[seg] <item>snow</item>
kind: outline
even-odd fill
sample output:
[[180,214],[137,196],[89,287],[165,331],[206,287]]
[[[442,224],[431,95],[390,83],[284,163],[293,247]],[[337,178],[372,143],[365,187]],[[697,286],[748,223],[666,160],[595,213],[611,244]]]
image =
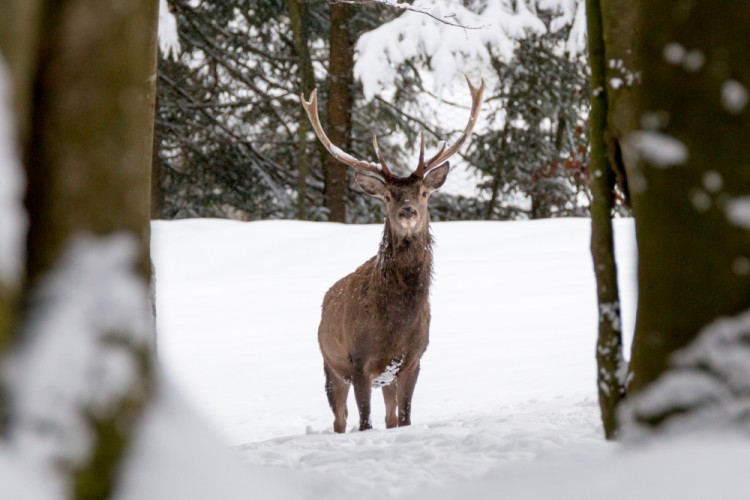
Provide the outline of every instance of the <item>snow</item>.
[[672,167],[683,164],[688,160],[688,150],[686,145],[677,139],[661,132],[648,130],[641,130],[629,134],[626,140],[628,144],[632,148],[639,158],[649,162],[652,166],[660,168]]
[[3,368],[12,401],[13,433],[11,443],[23,459],[42,470],[56,470],[62,464],[77,466],[87,462],[91,449],[91,418],[101,418],[111,414],[124,397],[138,385],[138,369],[130,346],[144,348],[151,342],[153,329],[146,285],[133,271],[137,246],[132,236],[118,234],[100,238],[82,235],[74,237],[60,263],[43,281],[33,295],[29,307],[30,317],[21,333],[25,341]]
[[724,207],[727,217],[731,223],[738,227],[748,230],[750,230],[750,196],[741,196],[729,200],[725,203]]
[[750,400],[747,396],[750,390],[750,311],[745,311],[735,316],[719,318],[704,327],[693,342],[673,355],[671,362],[672,369],[640,393],[622,413],[624,422],[624,433],[639,437],[647,436],[653,432],[649,427],[641,425],[644,421],[659,420],[666,415],[673,415],[663,426],[662,432],[675,433],[697,432],[709,428],[721,429],[746,428],[750,414]]
[[676,42],[671,42],[664,46],[663,54],[666,61],[671,64],[676,65],[681,64],[687,52],[685,48],[680,44]]
[[700,189],[693,189],[690,193],[690,199],[693,206],[697,211],[703,213],[709,210],[711,206],[712,202],[711,197],[704,191]]
[[682,63],[684,69],[689,72],[695,72],[699,70],[703,67],[705,60],[705,56],[702,51],[698,50],[692,50],[688,51]]
[[23,462],[18,460],[18,456],[8,447],[0,442],[0,498],[18,500],[50,500],[55,498],[56,494],[54,490],[48,487],[54,482],[49,477],[36,471],[29,467]]
[[[531,33],[545,33],[548,29],[536,13],[540,9],[554,13],[551,28],[554,32],[571,23],[572,28],[567,44],[568,53],[577,54],[585,49],[585,11],[582,0],[499,0],[475,3],[474,7],[483,6],[475,11],[454,0],[426,0],[413,5],[416,10],[407,10],[398,17],[359,37],[356,47],[355,77],[362,82],[365,99],[370,100],[377,94],[392,88],[399,65],[408,60],[419,57],[428,60],[435,93],[439,96],[452,81],[463,74],[479,71],[489,63],[490,50],[506,61],[511,59],[516,42]],[[443,23],[429,16],[425,12],[439,18],[451,14],[450,22],[469,28],[465,29]]]
[[372,388],[378,388],[389,385],[395,380],[398,373],[403,363],[403,357],[396,359],[392,360],[382,373],[372,381]]
[[[166,499],[201,500],[215,498],[223,500],[262,498],[302,498],[296,485],[285,483],[283,475],[272,470],[254,470],[238,461],[230,449],[222,445],[211,431],[205,421],[198,417],[181,396],[179,391],[160,374],[160,381],[156,394],[156,402],[148,408],[136,437],[132,452],[126,462],[121,482],[115,500],[162,500]],[[262,492],[273,492],[266,495]]]
[[[160,354],[166,373],[174,379],[176,388],[220,434],[241,462],[244,475],[227,495],[221,483],[216,498],[341,499],[425,499],[486,498],[599,500],[605,490],[608,498],[745,499],[750,483],[744,466],[750,458],[749,439],[732,434],[680,438],[639,445],[613,445],[603,441],[597,401],[595,353],[598,318],[593,273],[588,249],[590,220],[559,219],[541,221],[432,223],[436,243],[431,339],[415,394],[411,427],[385,430],[382,398],[373,390],[374,431],[356,432],[357,410],[350,396],[349,433],[332,435],[332,417],[325,398],[322,364],[315,337],[322,298],[328,287],[376,252],[382,227],[284,221],[244,222],[192,220],[153,223],[153,247],[156,264]],[[635,308],[635,245],[632,220],[616,219],[615,227],[621,290],[622,328],[628,353]],[[188,488],[177,493],[133,498],[191,498]],[[164,430],[141,438],[158,454],[158,438]],[[144,474],[154,474],[158,461],[139,466]],[[178,416],[162,416],[165,429]],[[181,430],[168,439],[180,442]],[[202,466],[213,469],[211,459],[205,459]],[[192,484],[192,472],[180,477]]]
[[[384,406],[378,390],[373,390],[373,431],[334,436],[316,334],[323,294],[335,281],[376,253],[383,227],[285,221],[239,222],[204,219],[153,223],[153,253],[156,265],[160,356],[175,385],[251,469],[290,474],[283,484],[307,485],[311,498],[350,498],[355,494],[394,498],[422,487],[451,484],[521,462],[540,460],[571,447],[590,446],[603,451],[609,447],[602,441],[596,398],[596,331],[598,319],[593,273],[589,253],[589,221],[582,218],[546,221],[433,223],[436,244],[431,340],[416,389],[411,427],[385,431]],[[623,331],[632,332],[634,304],[634,238],[631,220],[617,220],[619,268],[622,280]],[[352,391],[349,402],[349,429],[358,422]]]
[[[226,221],[192,220],[154,223],[153,245],[157,276],[157,303],[161,359],[186,393],[218,427],[230,445],[298,434],[310,425],[317,432],[331,428],[332,421],[323,390],[323,370],[316,337],[323,294],[337,280],[377,253],[382,226],[353,226],[285,221],[242,223]],[[436,242],[431,338],[416,391],[413,423],[454,416],[456,407],[466,410],[520,404],[532,399],[578,394],[582,400],[594,394],[594,348],[598,318],[593,273],[588,250],[589,220],[570,219],[521,223],[437,223],[432,225]],[[624,231],[620,255],[623,280],[623,331],[633,325],[633,236]],[[384,415],[382,404],[374,404],[373,422],[382,428]],[[551,349],[538,353],[537,344],[548,341]]]
[[23,206],[24,182],[16,139],[12,107],[12,96],[10,75],[1,55],[0,58],[0,294],[3,286],[14,286],[18,280],[23,256],[24,240],[27,221]]
[[702,51],[695,49],[689,50],[677,42],[671,42],[664,46],[663,55],[665,60],[672,65],[681,66],[686,71],[691,72],[695,72],[701,69],[705,62],[705,56]]
[[619,89],[623,84],[624,83],[622,79],[620,78],[611,78],[609,81],[610,86],[615,90]]
[[[705,433],[622,445],[603,441],[597,401],[595,353],[598,316],[589,247],[589,219],[558,219],[541,221],[433,223],[436,244],[431,341],[416,389],[411,427],[385,430],[383,404],[374,390],[374,430],[356,433],[356,407],[350,397],[350,432],[333,435],[316,335],[323,293],[334,282],[376,252],[382,227],[287,221],[240,222],[216,220],[153,222],[153,254],[156,266],[160,361],[155,400],[148,408],[125,464],[116,500],[203,499],[425,499],[486,498],[599,500],[605,490],[608,498],[745,499],[750,485],[745,465],[750,458],[750,442],[746,435]],[[18,445],[0,443],[0,497],[27,500],[56,499],[46,472],[19,459]],[[729,354],[727,363],[712,364],[730,380],[746,380],[746,350],[733,348],[730,341],[746,335],[748,322],[746,315],[708,326],[720,335],[707,344],[696,344],[696,351],[712,355],[682,359],[686,366]],[[628,353],[635,305],[635,246],[632,219],[616,219],[615,224],[625,347]],[[66,289],[75,297],[79,288],[98,291],[97,296],[128,288],[105,281]],[[93,259],[122,278],[119,265],[105,266],[103,262],[122,262],[126,246],[109,244],[111,259]],[[76,262],[86,262],[92,253],[78,249]]]
[[732,114],[738,114],[742,112],[748,103],[748,91],[746,87],[736,80],[727,80],[722,84],[721,91],[721,101],[724,108]]
[[703,185],[706,189],[708,191],[712,193],[716,193],[720,192],[723,186],[723,179],[720,173],[713,170],[709,170],[704,173],[703,178]]
[[159,5],[158,30],[158,35],[159,47],[164,57],[171,57],[176,61],[181,51],[177,27],[177,22],[175,17],[170,10],[167,0],[160,0]]

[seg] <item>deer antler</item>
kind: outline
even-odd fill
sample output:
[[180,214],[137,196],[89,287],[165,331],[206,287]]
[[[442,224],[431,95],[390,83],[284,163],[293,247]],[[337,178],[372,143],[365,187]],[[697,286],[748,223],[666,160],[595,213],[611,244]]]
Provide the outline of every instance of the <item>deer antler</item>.
[[381,164],[380,168],[374,163],[356,159],[332,143],[323,130],[318,114],[317,93],[317,89],[312,91],[309,102],[305,100],[303,94],[300,95],[301,103],[307,114],[313,128],[318,138],[330,154],[339,161],[358,170],[371,173],[388,180],[396,177],[387,166],[379,150],[376,137],[373,135],[373,144],[378,158]]
[[441,164],[456,153],[470,135],[478,117],[480,108],[483,98],[483,93],[485,89],[485,83],[482,78],[480,88],[473,87],[468,77],[465,77],[472,97],[472,104],[470,117],[464,131],[454,144],[446,149],[445,141],[436,155],[426,162],[424,162],[424,140],[422,135],[420,147],[420,158],[418,167],[413,174],[417,176],[423,176],[433,168]]

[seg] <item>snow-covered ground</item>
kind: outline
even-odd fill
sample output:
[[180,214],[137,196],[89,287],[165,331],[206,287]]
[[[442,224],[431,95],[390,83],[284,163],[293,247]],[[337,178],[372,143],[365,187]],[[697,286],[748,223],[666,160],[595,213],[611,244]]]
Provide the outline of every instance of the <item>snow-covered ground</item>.
[[[412,427],[385,430],[379,394],[374,393],[374,430],[335,435],[323,388],[322,362],[315,339],[322,298],[329,285],[375,253],[382,227],[279,221],[244,223],[211,219],[153,223],[160,355],[169,380],[160,403],[150,412],[135,468],[126,482],[124,499],[202,498],[303,500],[388,499],[523,499],[618,500],[678,498],[682,500],[745,500],[750,490],[750,440],[731,434],[681,437],[647,444],[610,444],[603,441],[596,400],[594,351],[597,313],[592,267],[588,251],[589,221],[580,218],[522,222],[465,222],[432,224],[436,242],[431,339],[415,394]],[[617,252],[622,291],[623,323],[628,347],[634,322],[636,254],[632,220],[616,220]],[[183,397],[221,437],[231,452],[218,454],[216,447],[197,447],[193,441],[210,442],[210,435],[184,411]],[[357,410],[350,396],[350,428],[356,424]],[[165,476],[165,463],[174,470]],[[164,490],[154,495],[154,484]]]
[[[328,287],[376,252],[382,227],[287,221],[241,222],[213,220],[154,222],[153,245],[156,265],[159,347],[165,370],[188,400],[251,468],[262,467],[270,474],[294,471],[285,481],[297,484],[300,498],[398,497],[410,492],[456,484],[521,464],[578,454],[609,453],[600,428],[596,398],[594,352],[597,318],[592,267],[588,251],[590,222],[579,218],[522,222],[464,222],[432,224],[436,243],[431,341],[416,390],[412,427],[385,431],[379,390],[374,391],[374,431],[332,435],[332,417],[324,394],[322,364],[316,338],[322,298]],[[635,250],[632,220],[617,220],[617,254],[621,278],[625,332],[632,331],[635,295],[634,274]],[[350,428],[356,424],[357,412],[350,392]]]

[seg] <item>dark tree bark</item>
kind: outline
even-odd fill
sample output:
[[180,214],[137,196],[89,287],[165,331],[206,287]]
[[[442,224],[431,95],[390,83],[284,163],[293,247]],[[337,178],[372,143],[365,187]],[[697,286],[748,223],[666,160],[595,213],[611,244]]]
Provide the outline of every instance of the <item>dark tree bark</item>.
[[638,128],[637,107],[634,99],[640,80],[640,72],[637,66],[634,48],[639,36],[639,26],[637,22],[637,7],[629,0],[608,0],[600,3],[606,59],[606,83],[607,115],[604,136],[609,162],[615,174],[617,185],[622,195],[622,201],[625,206],[630,206],[630,197],[627,176],[628,169],[634,166],[628,163],[622,153],[625,137]]
[[597,348],[597,380],[600,411],[606,438],[614,439],[617,434],[616,409],[624,399],[625,391],[623,376],[624,368],[623,364],[620,307],[612,221],[614,202],[615,174],[610,163],[605,142],[608,111],[606,69],[606,59],[602,12],[599,0],[586,0],[589,60],[591,69],[591,85],[592,89],[590,121],[591,125],[590,142],[591,151],[590,164],[590,187],[592,195],[591,212],[591,251],[596,279],[599,322]]
[[[332,3],[330,7],[331,21],[329,44],[329,87],[327,111],[328,119],[328,135],[332,142],[346,151],[350,150],[350,138],[352,126],[351,110],[352,106],[353,62],[354,42],[349,25],[351,6],[343,3]],[[330,155],[326,155],[325,170],[325,202],[329,212],[329,220],[336,222],[346,222],[345,204],[348,185],[347,178],[347,167],[336,160]]]
[[643,132],[627,141],[626,156],[633,156],[638,162],[629,175],[639,252],[638,278],[639,286],[638,310],[631,362],[632,381],[628,387],[629,395],[639,393],[663,374],[673,353],[691,343],[702,328],[720,316],[734,316],[750,306],[750,236],[743,204],[750,195],[750,108],[747,104],[747,90],[750,86],[750,3],[719,0],[712,2],[653,1],[639,0],[641,34],[636,58],[643,77],[636,103]]
[[[309,12],[306,0],[289,0],[289,13],[293,36],[295,52],[298,59],[297,67],[298,75],[298,89],[307,99],[314,88],[314,76],[309,42],[307,17]],[[298,116],[297,143],[297,218],[303,220],[307,218],[307,181],[309,158],[307,147],[307,133],[309,129],[309,121],[304,109],[300,106]]]

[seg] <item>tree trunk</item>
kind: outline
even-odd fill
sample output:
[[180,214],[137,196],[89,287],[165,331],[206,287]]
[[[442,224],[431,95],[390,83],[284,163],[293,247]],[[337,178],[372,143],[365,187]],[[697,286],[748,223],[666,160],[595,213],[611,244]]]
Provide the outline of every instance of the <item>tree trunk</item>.
[[4,0],[0,7],[0,53],[10,69],[13,88],[13,95],[12,100],[16,117],[16,128],[21,144],[26,144],[28,138],[29,126],[31,118],[30,109],[33,89],[32,85],[37,57],[37,51],[39,40],[39,29],[43,2],[36,0]]
[[[353,82],[353,61],[354,43],[349,27],[350,5],[342,3],[332,3],[330,7],[331,17],[329,52],[329,87],[327,113],[328,117],[328,134],[331,141],[345,151],[349,150],[352,124],[351,117],[352,100],[351,89]],[[336,160],[330,155],[326,155],[325,171],[325,188],[326,206],[329,211],[329,220],[336,222],[346,222],[345,204],[348,184],[347,179],[347,167]]]
[[589,61],[591,70],[591,85],[592,89],[590,121],[591,125],[590,138],[590,187],[592,195],[591,212],[591,250],[597,286],[598,317],[597,364],[597,381],[600,410],[606,439],[614,439],[617,434],[616,409],[624,398],[625,391],[621,328],[620,306],[614,246],[612,219],[614,196],[615,176],[608,157],[604,137],[608,115],[607,98],[606,61],[602,13],[599,0],[587,0],[586,5]]
[[[307,19],[308,11],[307,1],[301,0],[289,0],[289,13],[293,35],[295,51],[297,57],[298,85],[299,90],[307,99],[314,88],[314,76],[308,37],[308,23]],[[309,120],[301,105],[298,110],[297,149],[297,218],[303,220],[307,218],[307,182],[308,168],[307,133],[309,129]]]
[[[163,187],[165,180],[165,175],[164,166],[159,153],[161,140],[158,127],[154,126],[153,130],[151,173],[150,200],[150,216],[152,220],[162,218],[164,192]],[[157,109],[156,103],[154,108]]]
[[[135,0],[123,3],[117,0],[48,0],[39,5],[39,21],[31,32],[39,42],[26,44],[27,52],[13,57],[18,95],[29,96],[24,158],[27,180],[26,207],[30,218],[26,252],[24,314],[18,323],[34,325],[35,301],[29,299],[42,278],[55,267],[72,240],[82,233],[105,236],[114,233],[130,233],[139,243],[139,260],[135,270],[146,283],[150,277],[149,238],[149,204],[155,86],[157,0]],[[131,433],[145,404],[151,379],[151,350],[129,345],[125,348],[140,371],[130,393],[121,396],[115,411],[104,417],[83,407],[80,411],[91,416],[92,450],[87,463],[71,472],[73,496],[78,499],[108,498],[112,492],[118,468]],[[15,20],[0,8],[0,18]],[[18,114],[22,127],[26,115]],[[7,39],[2,37],[4,50]]]
[[602,85],[606,92],[607,100],[607,121],[604,136],[610,165],[615,173],[617,184],[623,196],[623,203],[630,207],[630,197],[627,179],[627,171],[635,167],[621,154],[626,136],[638,128],[637,108],[634,97],[640,82],[640,72],[636,62],[634,48],[639,36],[639,28],[637,20],[637,9],[631,0],[608,0],[600,3],[603,23],[603,32],[606,56],[606,77]]
[[139,0],[128,8],[120,8],[116,0],[70,0],[65,2],[49,2],[42,28],[41,53],[35,86],[31,147],[27,151],[28,188],[27,207],[31,217],[27,257],[27,275],[31,285],[56,262],[69,235],[82,231],[100,235],[123,229],[137,235],[141,243],[141,275],[150,277],[149,236],[149,211],[150,171],[144,173],[144,165],[151,166],[153,131],[155,56],[155,18],[156,0]]
[[719,0],[712,2],[653,1],[639,0],[641,40],[636,54],[643,78],[636,101],[643,130],[627,142],[626,156],[637,158],[635,172],[629,174],[639,253],[638,276],[639,286],[638,313],[632,351],[630,393],[638,393],[657,379],[667,368],[672,354],[692,342],[701,329],[720,316],[734,316],[750,306],[750,233],[747,214],[750,191],[750,140],[750,107],[746,104],[750,82],[750,3]]

